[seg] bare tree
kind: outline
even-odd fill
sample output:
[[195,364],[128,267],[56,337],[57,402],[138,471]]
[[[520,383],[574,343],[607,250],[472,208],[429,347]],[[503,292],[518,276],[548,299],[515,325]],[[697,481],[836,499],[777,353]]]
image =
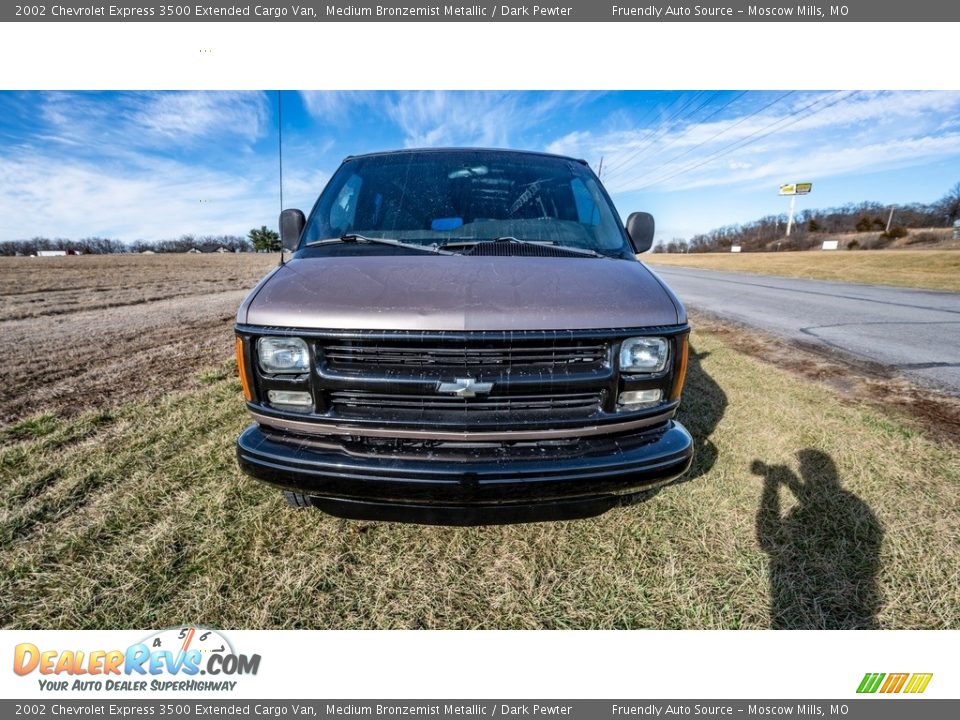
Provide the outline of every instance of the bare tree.
[[946,218],[948,224],[951,224],[960,218],[960,182],[957,182],[937,204],[943,214]]

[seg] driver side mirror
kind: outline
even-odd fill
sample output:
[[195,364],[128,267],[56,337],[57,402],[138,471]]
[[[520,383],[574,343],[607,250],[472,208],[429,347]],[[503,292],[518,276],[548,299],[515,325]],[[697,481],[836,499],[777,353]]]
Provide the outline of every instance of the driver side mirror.
[[635,253],[639,254],[645,252],[651,248],[653,242],[655,229],[655,222],[653,217],[650,213],[644,212],[635,212],[629,215],[626,224],[626,230],[633,246]]
[[303,212],[298,209],[288,209],[281,212],[279,221],[280,229],[281,241],[283,249],[293,252],[297,249],[302,231],[305,225],[305,217]]

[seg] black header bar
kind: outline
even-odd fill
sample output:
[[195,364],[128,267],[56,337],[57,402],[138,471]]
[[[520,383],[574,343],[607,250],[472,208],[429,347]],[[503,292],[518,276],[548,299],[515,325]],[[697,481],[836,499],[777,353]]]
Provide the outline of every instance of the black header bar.
[[547,700],[467,699],[391,700],[348,699],[326,700],[234,700],[200,695],[135,699],[109,696],[93,699],[64,698],[51,694],[42,698],[27,700],[0,700],[0,710],[4,717],[28,716],[36,720],[68,716],[88,718],[142,718],[168,714],[183,720],[218,718],[286,717],[304,716],[318,718],[368,717],[395,720],[402,717],[431,718],[435,720],[452,720],[524,717],[556,717],[565,720],[643,720],[647,718],[667,719],[682,716],[706,718],[793,717],[844,720],[935,720],[956,716],[960,708],[960,700],[914,698],[888,699],[744,700]]
[[960,22],[960,3],[941,0],[844,0],[834,3],[803,4],[781,0],[761,2],[726,1],[690,3],[634,2],[609,2],[602,0],[544,0],[540,2],[482,3],[477,4],[381,0],[377,2],[358,0],[354,2],[304,0],[292,3],[267,0],[260,2],[159,2],[147,0],[63,0],[56,2],[41,1],[1,5],[0,21],[7,22],[434,22],[895,22]]

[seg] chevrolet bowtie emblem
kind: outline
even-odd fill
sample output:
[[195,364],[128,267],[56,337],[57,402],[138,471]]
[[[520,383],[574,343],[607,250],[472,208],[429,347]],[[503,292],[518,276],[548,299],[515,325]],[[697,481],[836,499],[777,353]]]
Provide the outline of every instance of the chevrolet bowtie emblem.
[[473,378],[458,378],[451,382],[442,382],[438,384],[438,392],[452,394],[460,397],[467,398],[474,397],[479,394],[486,394],[491,392],[494,384],[490,382],[481,382]]

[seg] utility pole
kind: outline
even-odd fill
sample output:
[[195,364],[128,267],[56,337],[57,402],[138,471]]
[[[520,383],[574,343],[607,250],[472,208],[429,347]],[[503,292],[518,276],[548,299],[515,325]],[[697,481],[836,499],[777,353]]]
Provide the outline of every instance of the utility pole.
[[597,177],[600,178],[602,177],[603,157],[602,155],[601,157],[597,173]]
[[788,237],[790,236],[793,223],[795,206],[796,196],[797,195],[793,194],[790,201],[788,219],[785,236]]
[[812,190],[812,183],[795,183],[781,185],[779,191],[780,196],[789,195],[790,199],[788,219],[785,236],[786,237],[790,236],[793,224],[796,198],[797,195],[804,195],[809,194]]
[[894,204],[890,209],[887,224],[886,222],[885,234],[889,234],[890,229],[894,212],[896,206]]

